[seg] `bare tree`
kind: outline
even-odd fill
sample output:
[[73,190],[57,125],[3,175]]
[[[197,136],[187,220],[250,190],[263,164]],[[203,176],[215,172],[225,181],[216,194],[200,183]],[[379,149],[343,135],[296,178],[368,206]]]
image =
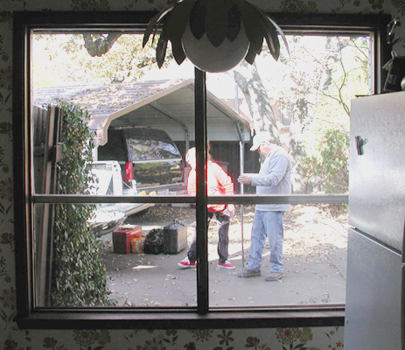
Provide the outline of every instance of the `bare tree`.
[[239,65],[239,67],[233,71],[235,81],[242,92],[247,102],[250,113],[253,119],[254,127],[255,131],[268,131],[278,143],[280,141],[279,137],[279,133],[273,108],[268,97],[268,93],[259,74],[255,63],[251,66],[244,62]]

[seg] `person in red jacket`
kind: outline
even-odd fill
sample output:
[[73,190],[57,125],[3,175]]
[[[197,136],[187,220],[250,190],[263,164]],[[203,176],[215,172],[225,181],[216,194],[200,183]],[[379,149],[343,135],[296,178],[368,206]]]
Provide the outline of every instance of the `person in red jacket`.
[[[217,250],[219,258],[217,266],[221,268],[230,269],[235,269],[234,265],[228,261],[228,244],[229,240],[228,235],[230,220],[234,215],[235,209],[232,204],[207,204],[208,214],[208,224],[214,215],[219,223],[218,236],[219,236]],[[219,164],[213,161],[209,157],[207,161],[207,193],[212,196],[223,195],[232,195],[234,192],[234,184],[231,177],[227,174]],[[196,195],[196,151],[194,147],[189,149],[185,158],[191,169],[188,175],[187,182],[187,193],[190,195]],[[196,244],[196,236],[194,231],[192,241],[186,257],[178,263],[179,267],[184,268],[195,267],[197,257]]]

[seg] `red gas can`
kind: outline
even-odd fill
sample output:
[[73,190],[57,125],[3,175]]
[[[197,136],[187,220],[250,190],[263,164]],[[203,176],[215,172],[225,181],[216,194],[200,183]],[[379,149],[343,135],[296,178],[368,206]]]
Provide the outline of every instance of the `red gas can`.
[[126,225],[128,226],[120,226],[117,230],[113,231],[113,249],[114,253],[123,254],[129,254],[131,251],[131,240],[133,239],[142,237],[142,227],[140,226]]

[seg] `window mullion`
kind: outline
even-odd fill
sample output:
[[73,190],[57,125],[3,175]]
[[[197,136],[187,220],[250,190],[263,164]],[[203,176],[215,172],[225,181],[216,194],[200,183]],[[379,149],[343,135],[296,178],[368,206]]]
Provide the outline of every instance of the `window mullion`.
[[197,306],[199,314],[207,314],[209,305],[208,296],[208,258],[207,235],[207,209],[206,172],[205,166],[207,157],[206,150],[207,123],[206,120],[206,74],[196,68],[195,71],[195,124],[196,162],[197,182],[196,205],[197,255]]

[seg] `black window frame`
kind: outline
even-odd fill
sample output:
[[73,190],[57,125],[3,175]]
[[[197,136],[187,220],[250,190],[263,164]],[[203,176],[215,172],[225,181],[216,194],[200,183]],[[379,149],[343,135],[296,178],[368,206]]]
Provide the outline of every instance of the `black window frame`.
[[[36,308],[33,301],[33,284],[31,234],[31,206],[29,154],[30,107],[29,66],[30,57],[29,36],[32,29],[56,30],[73,32],[79,28],[94,31],[100,28],[114,30],[120,29],[141,32],[155,12],[14,12],[13,49],[13,136],[14,158],[14,194],[16,258],[17,324],[22,328],[71,329],[76,328],[99,329],[126,329],[131,328],[158,329],[209,328],[238,328],[336,326],[344,326],[344,305],[254,308],[229,309],[225,308],[208,308],[208,272],[206,228],[207,216],[206,207],[207,203],[255,204],[264,202],[300,204],[309,203],[347,203],[348,195],[305,195],[271,196],[237,195],[230,197],[206,197],[205,180],[197,183],[197,194],[195,198],[185,197],[137,197],[133,202],[176,203],[196,202],[196,212],[199,261],[197,271],[197,283],[205,286],[197,290],[198,308],[183,309],[173,308],[144,310],[123,308],[99,308],[67,309]],[[370,32],[374,39],[374,93],[381,93],[384,77],[382,65],[389,59],[391,48],[386,45],[385,34],[387,25],[392,18],[388,15],[283,14],[269,14],[287,33],[359,33]],[[197,178],[204,180],[204,165],[207,158],[206,150],[207,128],[205,115],[206,99],[205,73],[195,69],[195,128],[197,156]],[[105,197],[105,201],[120,201],[120,197]],[[85,203],[97,203],[89,195]],[[52,203],[52,198],[43,197],[43,202]],[[70,196],[61,196],[67,201],[75,201]],[[41,195],[36,195],[37,202],[41,202]]]

